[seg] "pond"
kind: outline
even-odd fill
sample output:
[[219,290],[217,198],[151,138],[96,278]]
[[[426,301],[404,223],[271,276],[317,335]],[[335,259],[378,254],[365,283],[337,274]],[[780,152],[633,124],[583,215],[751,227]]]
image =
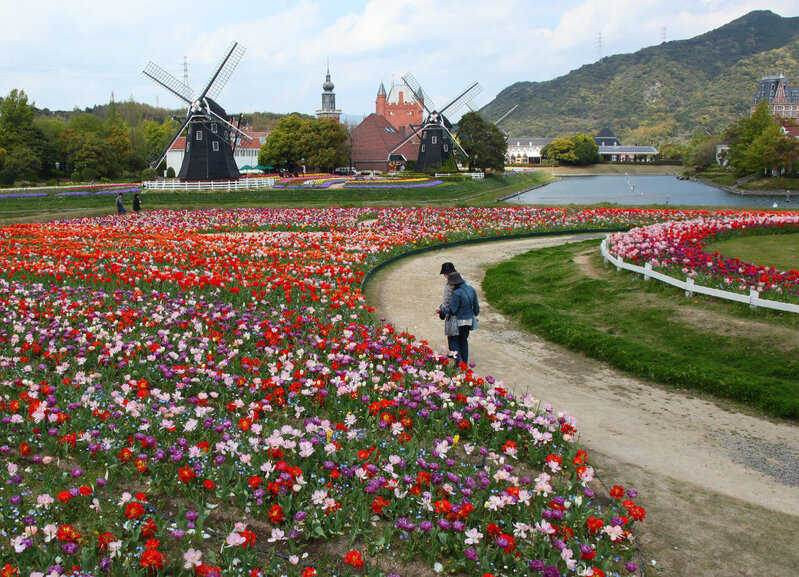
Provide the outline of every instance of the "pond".
[[741,196],[693,181],[679,180],[674,175],[651,175],[631,174],[626,175],[576,176],[563,177],[555,182],[512,198],[509,202],[524,204],[556,205],[612,203],[630,206],[663,205],[701,206],[716,207],[726,206],[765,207],[771,208],[776,201],[778,207],[799,209],[799,190],[790,195],[790,200],[786,202],[786,196]]

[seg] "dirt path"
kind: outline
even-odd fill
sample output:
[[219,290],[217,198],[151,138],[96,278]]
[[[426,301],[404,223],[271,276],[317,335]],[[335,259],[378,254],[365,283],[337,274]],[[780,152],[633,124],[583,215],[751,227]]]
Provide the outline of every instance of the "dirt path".
[[[445,346],[442,323],[433,313],[440,300],[443,280],[438,274],[441,262],[452,261],[481,297],[481,328],[470,336],[470,361],[476,363],[477,372],[500,379],[517,393],[530,393],[577,417],[582,442],[594,456],[594,465],[607,481],[637,488],[649,513],[639,536],[649,563],[652,558],[666,575],[799,575],[799,427],[735,413],[685,393],[674,392],[628,377],[607,366],[520,331],[513,321],[500,315],[483,301],[480,289],[485,267],[529,250],[591,237],[575,236],[508,241],[451,248],[403,260],[379,273],[369,290],[368,299],[380,315],[439,349]],[[753,537],[762,536],[757,547],[752,546]]]

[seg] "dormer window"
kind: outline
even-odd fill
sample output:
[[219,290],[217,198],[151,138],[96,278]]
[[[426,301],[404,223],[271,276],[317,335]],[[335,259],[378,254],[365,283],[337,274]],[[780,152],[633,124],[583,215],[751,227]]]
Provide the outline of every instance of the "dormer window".
[[211,132],[215,134],[217,133],[217,123],[212,123],[211,126]]
[[198,141],[202,140],[202,130],[197,130],[196,133],[196,137],[195,137]]

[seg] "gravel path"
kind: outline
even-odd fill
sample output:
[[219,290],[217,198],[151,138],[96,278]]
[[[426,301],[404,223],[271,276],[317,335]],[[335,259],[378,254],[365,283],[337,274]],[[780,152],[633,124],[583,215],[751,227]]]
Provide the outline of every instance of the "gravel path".
[[[711,402],[655,386],[624,375],[600,363],[526,333],[485,303],[480,289],[485,267],[530,250],[591,237],[582,235],[497,242],[456,247],[406,259],[379,273],[368,290],[368,299],[380,315],[439,349],[445,345],[441,321],[433,314],[440,299],[443,279],[438,274],[441,262],[452,261],[481,297],[480,329],[470,336],[470,361],[476,363],[476,372],[499,379],[518,393],[530,393],[577,417],[581,442],[594,454],[596,467],[617,482],[634,483],[650,506],[642,540],[670,575],[761,575],[767,566],[771,575],[799,576],[799,427],[727,411]],[[769,547],[747,549],[746,540],[760,532],[772,539]],[[689,529],[692,523],[697,526],[713,525],[697,536]],[[776,535],[768,528],[777,523]],[[740,560],[752,557],[750,566]],[[724,573],[725,563],[732,572]]]

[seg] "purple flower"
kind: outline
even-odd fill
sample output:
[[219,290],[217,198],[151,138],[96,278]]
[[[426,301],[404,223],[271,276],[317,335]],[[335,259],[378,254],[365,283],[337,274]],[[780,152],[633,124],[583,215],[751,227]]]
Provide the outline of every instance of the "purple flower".
[[72,469],[70,474],[73,478],[77,478],[83,475],[83,469],[79,467],[76,467]]
[[71,555],[75,554],[78,550],[78,545],[75,543],[69,542],[61,544],[61,547],[65,554]]
[[472,561],[474,561],[478,559],[478,554],[476,550],[470,547],[470,548],[465,549],[464,554],[466,558]]
[[550,566],[545,567],[543,570],[543,577],[560,577],[560,573],[559,569],[555,566],[550,565]]
[[635,573],[638,569],[637,565],[633,562],[628,562],[625,564],[625,568],[631,573]]

